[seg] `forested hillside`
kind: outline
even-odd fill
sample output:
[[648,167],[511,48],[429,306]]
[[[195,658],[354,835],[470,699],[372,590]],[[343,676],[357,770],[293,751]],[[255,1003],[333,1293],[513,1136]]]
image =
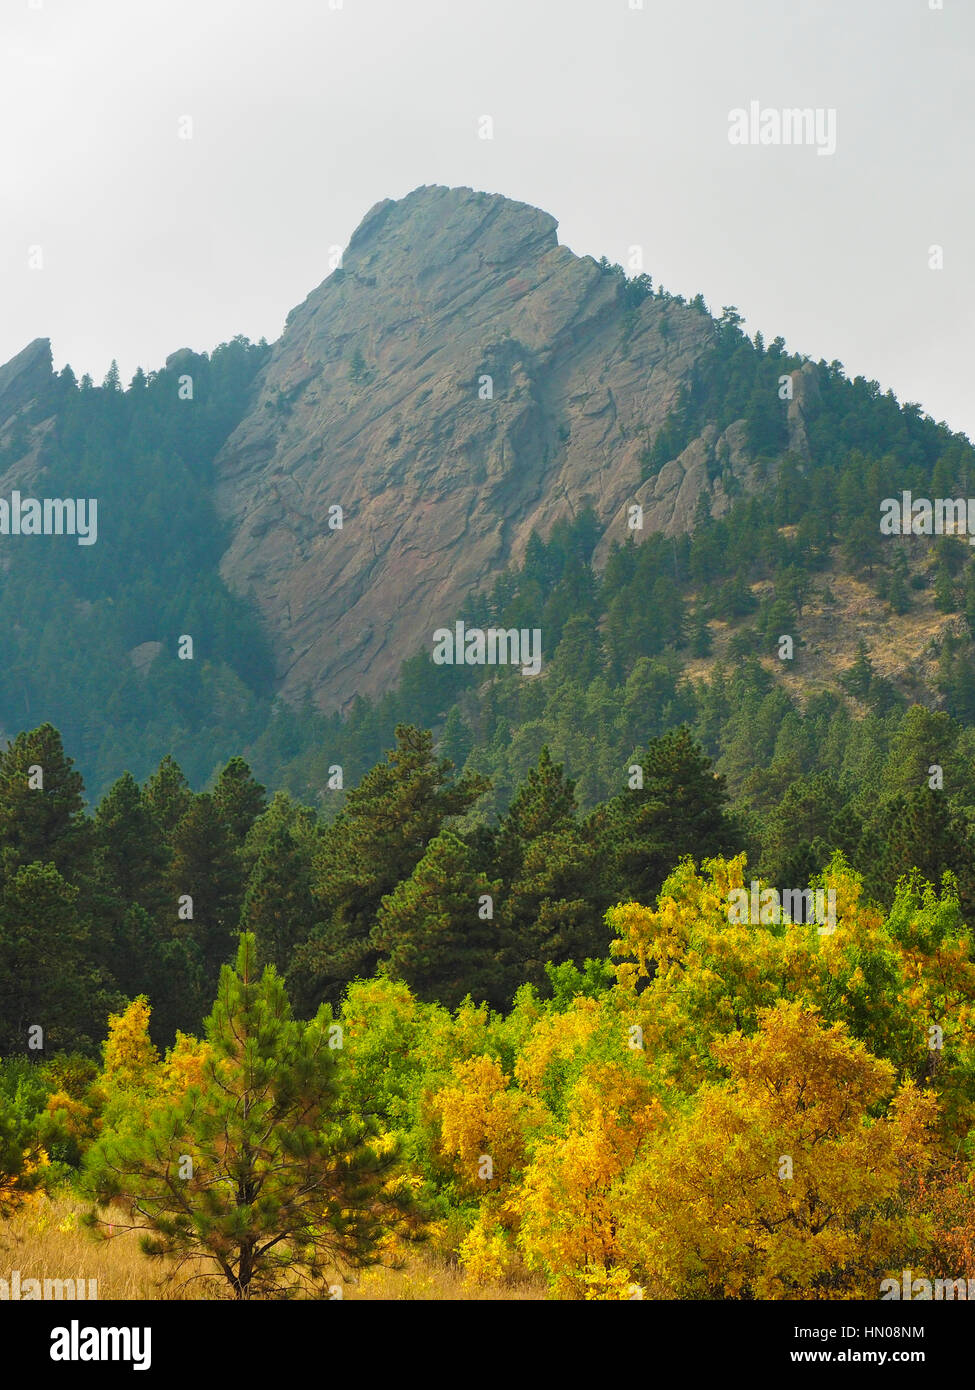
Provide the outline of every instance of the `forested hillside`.
[[[160,372],[138,373],[125,391],[114,369],[100,388],[67,369],[45,381],[2,428],[7,412],[0,392],[0,476],[27,495],[32,484],[48,497],[95,497],[99,505],[97,542],[84,547],[57,537],[7,539],[0,588],[4,608],[13,616],[0,632],[0,728],[9,736],[22,726],[50,719],[65,733],[96,794],[127,768],[143,777],[166,752],[177,752],[197,785],[209,779],[222,750],[227,758],[263,728],[271,693],[267,644],[251,608],[228,592],[217,571],[225,540],[212,500],[212,462],[217,449],[245,407],[248,388],[268,348],[238,339],[208,355],[180,352]],[[178,638],[192,634],[199,655],[192,661],[178,660]],[[192,378],[193,400],[179,400],[180,377]]]
[[[21,545],[0,576],[11,621],[0,636],[0,725],[8,731],[48,720],[62,731],[96,797],[125,769],[142,778],[170,752],[197,788],[211,781],[222,762],[242,750],[266,783],[333,808],[328,768],[339,764],[352,782],[380,757],[400,720],[432,727],[447,754],[491,776],[495,809],[502,808],[546,741],[577,780],[584,806],[614,794],[633,748],[682,721],[690,724],[733,788],[764,807],[802,773],[831,771],[844,785],[876,790],[884,757],[904,711],[913,703],[944,712],[965,727],[975,719],[972,636],[975,619],[975,561],[964,537],[881,537],[879,503],[908,489],[916,496],[966,497],[975,457],[970,443],[859,378],[850,383],[837,364],[814,366],[744,336],[734,310],[714,322],[714,341],[666,424],[644,450],[644,472],[652,477],[692,439],[738,422],[767,480],[757,492],[735,497],[735,473],[710,464],[727,508],[714,517],[715,493],[703,490],[689,531],[676,534],[602,527],[592,507],[530,539],[524,558],[446,618],[540,629],[544,672],[537,682],[507,670],[433,666],[428,644],[405,658],[397,684],[377,701],[355,700],[341,714],[319,711],[311,687],[299,703],[277,699],[267,635],[253,606],[229,592],[218,568],[227,536],[211,501],[213,457],[242,411],[267,348],[236,340],[212,355],[176,354],[164,370],[122,388],[113,376],[99,389],[65,371],[0,434],[6,471],[32,447],[48,493],[101,496],[100,538],[96,545]],[[788,436],[778,382],[802,368],[807,457],[780,451]],[[605,266],[625,304],[672,298]],[[179,657],[181,635],[193,636],[194,660]],[[178,399],[185,374],[193,380],[193,402]],[[793,638],[793,656],[778,659],[783,634]],[[758,766],[770,770],[758,787],[745,784]]]

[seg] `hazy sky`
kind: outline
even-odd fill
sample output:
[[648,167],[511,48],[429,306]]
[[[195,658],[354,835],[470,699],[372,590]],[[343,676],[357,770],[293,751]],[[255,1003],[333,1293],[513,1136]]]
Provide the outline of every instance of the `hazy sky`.
[[[328,246],[345,243],[370,205],[424,184],[468,185],[539,205],[560,220],[560,240],[577,252],[624,262],[638,244],[654,282],[689,297],[701,291],[712,309],[737,304],[749,330],[785,336],[790,349],[841,361],[975,437],[975,226],[975,2],[969,0],[826,0],[642,0],[531,0],[213,0],[0,0],[0,362],[40,335],[52,338],[55,360],[101,379],[114,355],[127,382],[137,365],[157,368],[179,346],[207,349],[235,335],[278,337],[288,311],[328,274]],[[836,110],[836,153],[823,157],[811,146],[729,144],[729,112],[754,101],[764,108],[807,107]],[[943,246],[944,270],[929,269],[930,246]],[[493,118],[494,139],[477,135],[484,114]],[[41,247],[42,269],[30,269],[31,247]],[[178,138],[188,115],[193,139]]]

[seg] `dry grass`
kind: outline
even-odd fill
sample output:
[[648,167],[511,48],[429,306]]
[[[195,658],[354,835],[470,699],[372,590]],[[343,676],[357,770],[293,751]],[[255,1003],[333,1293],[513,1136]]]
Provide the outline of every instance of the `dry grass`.
[[[933,688],[937,675],[937,652],[948,630],[959,626],[958,615],[942,613],[935,607],[933,589],[910,590],[911,610],[903,615],[894,615],[875,592],[879,568],[871,578],[847,574],[835,563],[813,577],[813,591],[797,626],[805,645],[797,651],[795,664],[780,661],[773,655],[760,655],[761,664],[800,702],[823,690],[835,688],[837,677],[850,668],[856,658],[858,641],[864,640],[877,675],[888,678],[907,698],[936,708],[941,703]],[[710,656],[689,661],[684,670],[689,678],[710,681],[715,663],[733,661],[727,649],[735,632],[755,621],[753,615],[733,625],[715,620],[709,624],[713,645]],[[929,568],[924,538],[906,540],[913,574]],[[758,599],[772,593],[772,583],[763,581],[750,586]],[[829,586],[835,603],[823,602],[823,591]]]
[[[180,1288],[164,1284],[165,1268],[141,1254],[136,1233],[122,1232],[105,1241],[96,1240],[79,1222],[85,1205],[70,1196],[34,1201],[0,1226],[0,1278],[9,1279],[12,1271],[18,1269],[21,1279],[97,1279],[98,1299],[169,1300],[226,1298],[224,1280],[205,1277]],[[476,1284],[468,1280],[458,1266],[424,1248],[411,1253],[404,1268],[395,1270],[378,1267],[362,1272],[352,1281],[335,1276],[335,1282],[342,1284],[344,1300],[393,1301],[482,1301],[545,1300],[547,1290],[541,1281]]]
[[[97,1279],[99,1299],[145,1300],[203,1298],[208,1295],[204,1284],[197,1281],[181,1292],[162,1287],[162,1268],[141,1254],[136,1233],[123,1232],[104,1242],[93,1237],[79,1222],[85,1206],[71,1197],[59,1196],[52,1200],[42,1199],[30,1202],[0,1228],[0,1277],[9,1278],[10,1270],[19,1270],[21,1279]],[[210,1296],[218,1289],[214,1283]]]
[[348,1289],[347,1298],[377,1301],[525,1301],[543,1301],[546,1297],[546,1286],[538,1281],[503,1283],[493,1282],[478,1284],[467,1279],[459,1266],[453,1265],[428,1253],[414,1258],[403,1270],[372,1269],[362,1274],[357,1287]]

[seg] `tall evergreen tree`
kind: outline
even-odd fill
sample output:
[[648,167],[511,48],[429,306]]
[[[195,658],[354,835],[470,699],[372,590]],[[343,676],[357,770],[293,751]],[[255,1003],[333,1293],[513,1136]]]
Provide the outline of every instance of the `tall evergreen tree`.
[[214,804],[225,823],[235,846],[242,847],[245,839],[253,824],[266,808],[265,788],[255,780],[247,763],[240,757],[234,757],[223,768],[217,780],[213,793]]
[[64,879],[53,865],[34,862],[7,876],[0,893],[0,1053],[27,1049],[30,1028],[38,1026],[43,1030],[42,1045],[36,1055],[47,1055],[59,1049],[91,1050],[109,1009],[121,998],[90,957],[88,924],[78,912],[78,890]]
[[681,857],[691,854],[696,860],[737,849],[739,835],[726,810],[728,799],[723,776],[714,772],[710,761],[685,725],[650,742],[641,766],[643,787],[628,789],[610,803],[603,821],[604,851],[615,872],[615,889],[621,897],[651,905],[667,876]]
[[[182,926],[180,933],[196,943],[203,963],[203,988],[209,996],[214,992],[221,968],[234,954],[243,890],[242,868],[225,823],[210,794],[204,793],[194,797],[191,805],[173,833],[173,859],[168,873],[172,916]],[[192,918],[179,918],[180,899],[192,898]]]
[[908,794],[897,794],[880,808],[874,823],[880,850],[873,862],[862,862],[867,888],[876,899],[887,905],[892,901],[898,879],[916,870],[930,883],[938,887],[946,870],[957,877],[962,910],[968,916],[975,912],[975,847],[971,832],[961,817],[952,807],[943,790],[934,790],[925,785]]
[[60,872],[72,880],[89,865],[90,823],[84,814],[83,781],[64,749],[60,734],[49,722],[32,731],[20,733],[0,754],[0,866],[7,875],[34,861],[54,864]]
[[541,835],[566,829],[574,825],[577,811],[574,782],[565,777],[563,765],[553,763],[548,746],[543,745],[536,768],[530,769],[525,780],[519,788],[508,810],[501,820],[496,833],[495,870],[510,881],[519,868],[528,845]]
[[205,1026],[210,1053],[203,1065],[203,1084],[191,1087],[182,1101],[155,1112],[146,1124],[127,1134],[110,1133],[87,1155],[86,1182],[95,1203],[88,1224],[102,1231],[136,1230],[145,1233],[144,1248],[151,1255],[176,1257],[177,1276],[184,1262],[202,1260],[236,1299],[293,1297],[306,1289],[323,1298],[333,1269],[359,1268],[379,1261],[381,1238],[402,1226],[412,1207],[405,1188],[391,1183],[399,1153],[372,1116],[356,1113],[348,1100],[340,1047],[336,1048],[330,1013],[324,1006],[308,1024],[294,1020],[284,987],[272,967],[257,975],[255,938],[242,935],[235,966],[223,966],[217,1000]]
[[498,930],[493,914],[500,887],[476,869],[471,849],[459,836],[446,829],[433,839],[410,876],[381,901],[370,944],[393,977],[404,980],[420,999],[437,1001],[448,1008],[455,1009],[467,994],[494,1003],[500,1002],[498,972]]
[[314,866],[313,889],[323,909],[324,926],[298,950],[293,975],[303,980],[302,1006],[322,998],[338,999],[344,985],[356,976],[372,974],[378,957],[369,939],[381,900],[411,874],[428,846],[448,819],[465,813],[488,786],[485,779],[471,772],[454,781],[451,762],[434,756],[432,734],[409,725],[396,726],[396,747],[387,753],[387,761],[374,767],[356,788],[349,791],[343,811],[325,833]]
[[769,884],[783,887],[803,887],[825,867],[835,849],[840,849],[852,863],[863,826],[852,809],[844,806],[836,779],[831,773],[821,773],[812,777],[800,778],[791,784],[778,804],[766,817],[762,838],[761,871]]
[[172,756],[165,755],[155,773],[148,780],[143,789],[143,798],[167,837],[171,837],[177,826],[192,804],[193,793],[180,767]]
[[519,986],[526,981],[545,991],[548,978],[545,965],[572,961],[581,967],[586,959],[606,956],[611,938],[602,920],[610,899],[603,886],[599,849],[576,825],[539,835],[527,845],[513,881],[502,894],[500,910],[501,954],[505,1000],[510,1001]]
[[856,658],[850,668],[840,678],[840,684],[856,699],[864,701],[868,698],[875,679],[874,667],[870,659],[867,646],[864,640],[859,639]]
[[598,843],[578,822],[574,782],[565,776],[563,764],[553,763],[548,747],[543,745],[536,768],[530,770],[494,836],[493,872],[500,880],[499,930],[498,940],[505,998],[509,1000],[520,985],[527,981],[544,990],[547,986],[546,964],[574,960],[581,965],[587,957],[604,955],[610,940],[601,920],[610,900],[605,888]]
[[241,928],[255,934],[260,962],[274,964],[284,978],[290,968],[295,948],[307,939],[321,918],[322,910],[312,891],[312,866],[321,831],[313,812],[295,803],[285,793],[277,793],[265,814],[255,823],[248,837],[244,858],[249,871],[241,915]]
[[95,867],[100,883],[120,905],[138,904],[151,914],[159,913],[165,898],[165,870],[170,857],[161,830],[133,777],[126,771],[108,791],[96,810],[93,822],[94,854]]

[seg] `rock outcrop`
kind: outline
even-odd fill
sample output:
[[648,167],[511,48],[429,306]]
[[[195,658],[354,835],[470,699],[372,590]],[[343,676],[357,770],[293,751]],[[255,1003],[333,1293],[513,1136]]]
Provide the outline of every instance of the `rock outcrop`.
[[322,708],[343,707],[355,694],[374,695],[392,683],[402,660],[430,644],[433,629],[455,619],[466,593],[521,557],[533,528],[546,536],[555,522],[591,502],[606,529],[601,551],[625,535],[625,504],[643,500],[649,529],[685,529],[703,486],[713,489],[715,509],[724,509],[720,470],[749,486],[749,468],[733,425],[721,440],[701,437],[650,482],[641,484],[642,459],[697,360],[712,341],[713,325],[704,311],[655,297],[627,310],[621,279],[558,244],[555,219],[533,207],[471,190],[427,187],[372,208],[351,239],[343,264],[294,311],[259,380],[256,399],[217,459],[217,500],[233,532],[221,569],[230,586],[258,603],[274,645],[282,693],[294,696],[309,687]]
[[[43,470],[40,460],[40,446],[52,423],[50,419],[36,420],[37,406],[49,396],[54,376],[50,339],[40,338],[33,341],[6,364],[0,365],[0,495],[6,495],[15,488],[26,491],[36,486]],[[0,562],[5,569],[11,557],[7,553]]]
[[7,430],[16,416],[24,409],[33,404],[49,387],[53,373],[53,366],[50,339],[40,338],[34,340],[11,360],[0,366],[0,435]]

